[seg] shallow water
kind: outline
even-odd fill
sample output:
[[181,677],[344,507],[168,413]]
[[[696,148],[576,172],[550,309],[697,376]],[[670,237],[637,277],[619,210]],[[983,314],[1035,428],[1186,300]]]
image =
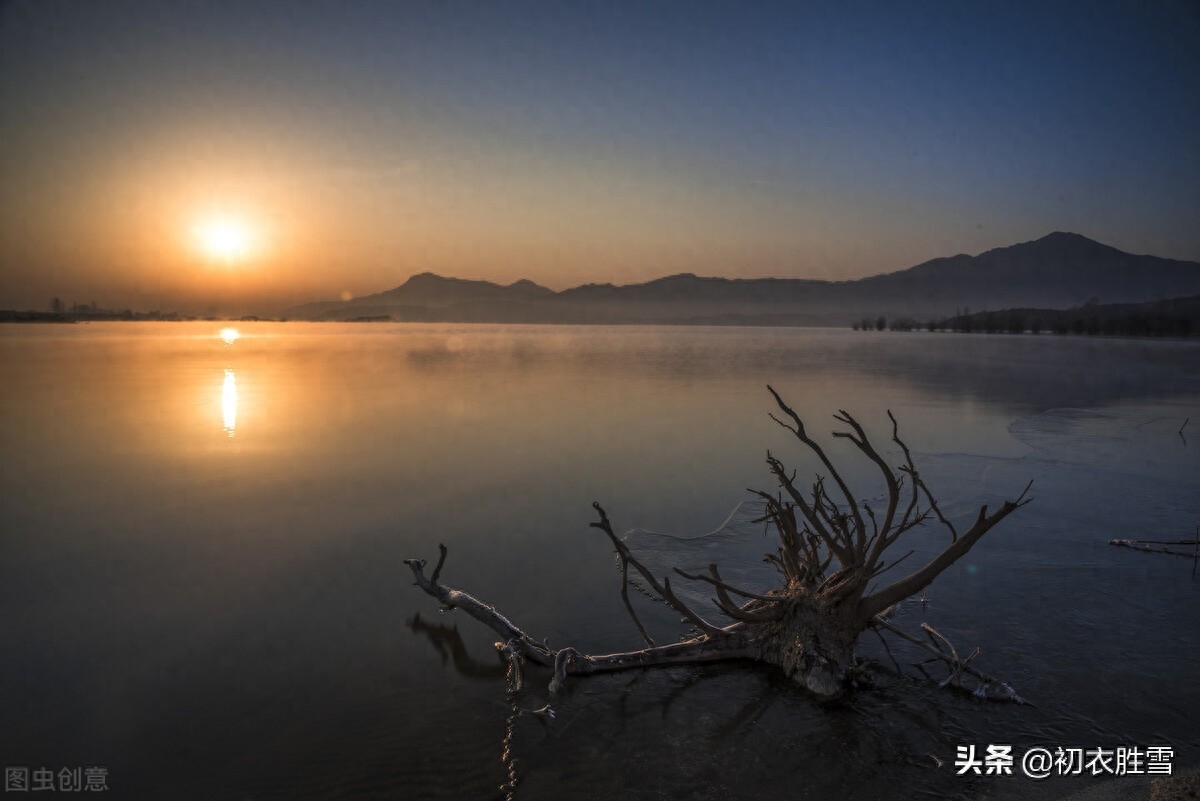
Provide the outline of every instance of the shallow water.
[[[1200,343],[789,329],[237,324],[241,337],[227,344],[214,323],[0,327],[0,445],[5,456],[0,494],[0,613],[6,640],[0,671],[0,760],[11,766],[107,765],[113,798],[494,798],[514,768],[517,798],[789,798],[1032,797],[1097,781],[955,776],[956,745],[1174,746],[1176,766],[1200,762],[1200,584],[1189,560],[1108,547],[1110,537],[1185,538],[1200,524]],[[1035,502],[1002,524],[928,590],[928,603],[903,606],[896,621],[913,631],[925,620],[965,649],[983,646],[978,666],[1009,681],[1034,707],[987,704],[913,680],[882,676],[878,689],[825,708],[766,669],[731,665],[579,679],[551,700],[543,670],[531,669],[517,711],[553,703],[554,719],[513,712],[489,633],[414,589],[400,560],[451,548],[443,579],[491,601],[534,635],[595,652],[636,647],[604,537],[588,526],[598,499],[647,561],[661,568],[721,561],[724,574],[749,582],[770,580],[760,559],[772,544],[742,513],[712,535],[755,487],[770,487],[763,459],[767,447],[805,473],[816,469],[771,420],[768,381],[821,433],[838,407],[853,412],[882,443],[890,407],[946,513],[961,520],[1034,482]],[[837,441],[829,449],[863,496],[879,492],[869,467]],[[665,640],[681,629],[660,606],[644,604],[644,619]],[[944,541],[933,529],[911,538],[919,559]],[[901,664],[919,661],[918,652],[892,646]],[[867,634],[861,652],[884,656]]]

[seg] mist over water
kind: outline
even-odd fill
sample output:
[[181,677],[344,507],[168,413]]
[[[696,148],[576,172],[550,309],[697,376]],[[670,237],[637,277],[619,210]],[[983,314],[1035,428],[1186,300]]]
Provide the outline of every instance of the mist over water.
[[[787,329],[241,324],[232,339],[215,323],[0,327],[0,450],[0,615],[7,639],[0,667],[0,759],[12,766],[108,765],[114,798],[496,797],[508,774],[501,743],[509,733],[520,797],[634,798],[1031,797],[1097,782],[956,776],[951,766],[959,743],[1097,747],[1173,745],[1177,767],[1199,762],[1200,585],[1188,560],[1108,547],[1111,537],[1188,538],[1200,522],[1200,345],[1192,342]],[[413,588],[402,558],[435,558],[439,541],[451,548],[443,579],[494,604],[534,636],[596,652],[637,647],[605,539],[588,526],[597,499],[647,562],[661,569],[721,562],[723,575],[766,584],[771,540],[748,521],[746,487],[772,488],[763,459],[768,448],[803,475],[817,468],[770,418],[769,382],[784,395],[864,498],[883,492],[873,467],[828,434],[839,407],[856,415],[893,463],[886,409],[893,410],[925,480],[953,520],[1015,495],[1033,478],[1035,502],[1008,519],[928,589],[928,605],[904,604],[895,621],[911,631],[927,621],[962,648],[984,647],[977,666],[1012,683],[1035,707],[989,705],[918,682],[882,676],[879,689],[825,708],[768,669],[731,665],[574,679],[561,697],[549,698],[546,673],[530,668],[520,708],[554,705],[555,719],[512,713],[490,633]],[[663,642],[684,631],[662,607],[644,603],[644,619]],[[940,548],[944,532],[930,527],[909,537],[915,560]],[[860,652],[882,657],[877,640],[865,634]],[[892,646],[902,665],[919,656]]]

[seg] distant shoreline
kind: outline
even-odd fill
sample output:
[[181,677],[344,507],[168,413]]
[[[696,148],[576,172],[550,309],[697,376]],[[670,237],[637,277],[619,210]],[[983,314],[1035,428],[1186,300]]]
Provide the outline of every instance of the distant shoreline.
[[[181,323],[200,322],[223,323],[255,322],[323,325],[368,324],[417,325],[508,326],[635,327],[639,326],[681,328],[768,328],[785,329],[812,328],[862,331],[876,333],[954,334],[1014,336],[1018,335],[1057,338],[1063,336],[1110,339],[1194,340],[1200,335],[1200,319],[1167,320],[1164,324],[1147,326],[1143,320],[1109,322],[1097,325],[1092,318],[1077,318],[1074,324],[1021,329],[1007,321],[1006,312],[988,313],[1004,324],[979,323],[958,319],[920,323],[904,318],[888,321],[881,327],[856,323],[851,325],[748,320],[726,321],[655,320],[552,322],[425,320],[399,320],[394,318],[374,317],[345,320],[314,320],[262,317],[211,317],[152,312],[146,313],[81,315],[31,311],[0,310],[0,324],[66,325],[99,322],[172,322]],[[1069,309],[1054,314],[1069,315]]]
[[83,313],[79,312],[49,312],[30,310],[0,310],[0,323],[28,323],[67,324],[97,322],[198,322],[259,321],[276,322],[281,321],[273,318],[251,317],[229,318],[187,315],[176,312],[162,312],[158,311],[142,312],[125,311],[121,312],[100,311]]

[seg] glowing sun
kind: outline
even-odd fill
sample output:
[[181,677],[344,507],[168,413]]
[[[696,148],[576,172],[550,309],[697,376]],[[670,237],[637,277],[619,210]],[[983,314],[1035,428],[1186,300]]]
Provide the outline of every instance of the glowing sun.
[[252,249],[254,237],[251,228],[243,221],[234,217],[222,216],[207,219],[197,224],[194,229],[196,241],[200,249],[210,257],[226,263],[231,263],[245,259]]

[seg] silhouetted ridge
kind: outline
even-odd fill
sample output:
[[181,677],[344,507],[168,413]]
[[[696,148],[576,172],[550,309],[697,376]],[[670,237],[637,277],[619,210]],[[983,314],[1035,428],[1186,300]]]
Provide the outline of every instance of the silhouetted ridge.
[[357,306],[398,304],[423,306],[446,306],[461,303],[488,302],[528,302],[554,296],[552,291],[523,278],[505,287],[488,281],[444,277],[431,272],[423,272],[412,276],[403,284],[391,290],[357,299],[349,302]]
[[844,325],[867,316],[880,315],[930,319],[947,317],[962,311],[1007,308],[1070,308],[1090,301],[1134,303],[1200,294],[1200,263],[1129,254],[1076,233],[1055,231],[1039,239],[990,250],[975,256],[962,254],[932,259],[905,270],[852,281],[772,278],[734,279],[680,273],[637,284],[590,283],[556,292],[523,278],[505,286],[486,281],[445,277],[429,272],[418,273],[396,288],[351,301],[316,303],[287,310],[287,316],[308,319],[345,319],[385,315],[400,320],[474,322],[731,324],[744,325]]

